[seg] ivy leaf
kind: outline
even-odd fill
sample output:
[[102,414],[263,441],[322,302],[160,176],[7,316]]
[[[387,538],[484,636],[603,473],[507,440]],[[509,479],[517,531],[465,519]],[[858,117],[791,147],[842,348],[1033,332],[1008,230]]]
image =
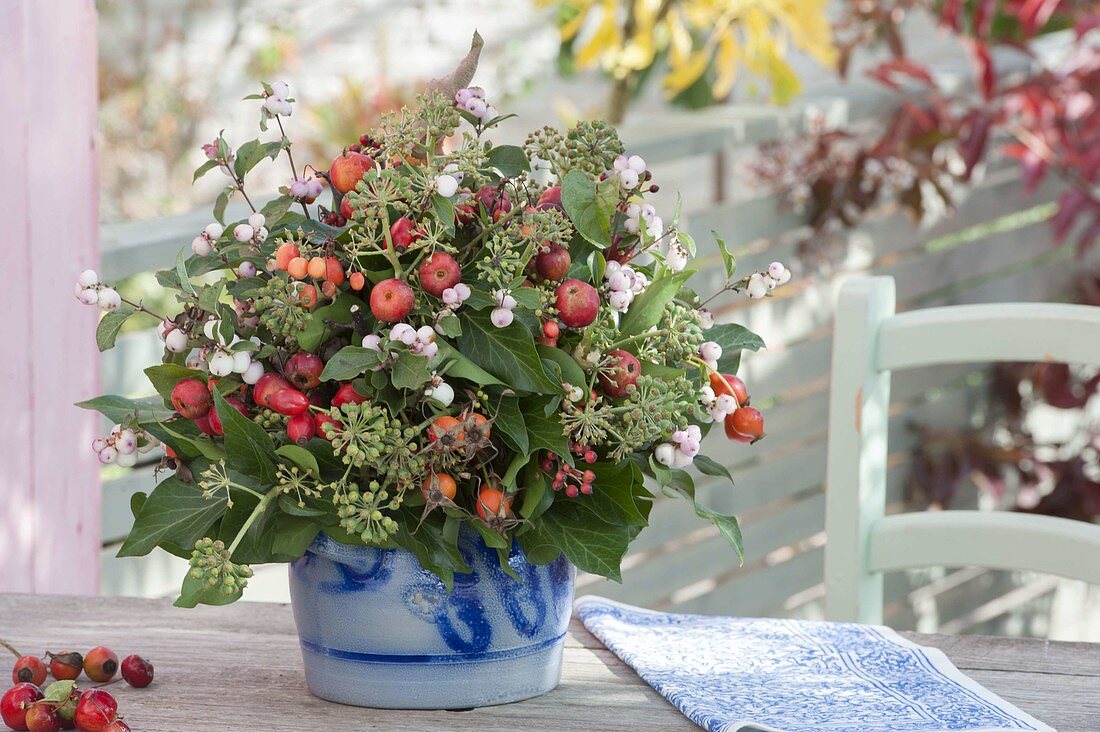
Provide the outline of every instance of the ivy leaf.
[[648,525],[648,517],[652,505],[648,492],[644,487],[644,479],[639,468],[631,461],[625,460],[617,463],[599,462],[585,466],[596,474],[595,489],[592,495],[586,498],[595,514],[608,523],[627,526],[633,531],[634,536]]
[[300,445],[294,444],[285,444],[275,450],[277,455],[288,460],[302,470],[311,474],[316,478],[320,478],[321,474],[317,459],[313,454]]
[[324,381],[347,381],[355,378],[381,363],[382,354],[377,351],[359,346],[346,346],[332,356],[326,364],[320,378]]
[[391,377],[393,385],[399,389],[418,390],[431,379],[431,372],[428,365],[429,359],[423,356],[417,355],[405,350],[399,354],[392,368]]
[[570,459],[569,443],[564,433],[559,413],[555,409],[549,417],[546,408],[551,399],[525,399],[521,405],[521,409],[528,436],[528,452],[533,453],[543,449],[554,453],[565,459]]
[[271,559],[275,561],[295,561],[303,555],[321,529],[320,525],[306,517],[281,514],[276,517],[272,534]]
[[490,149],[486,156],[488,164],[503,176],[509,178],[516,178],[522,173],[530,170],[530,163],[523,149],[513,145],[501,145]]
[[464,379],[480,385],[503,385],[503,382],[499,380],[476,364],[463,354],[446,342],[437,339],[442,366],[440,371],[450,377]]
[[681,286],[694,272],[687,271],[655,280],[636,298],[621,321],[620,331],[622,338],[641,334],[659,322],[669,302],[675,297]]
[[454,237],[455,233],[455,206],[452,199],[444,197],[438,193],[433,195],[431,201],[433,210],[436,217],[443,226],[448,236]]
[[491,323],[488,312],[470,312],[463,315],[463,334],[458,340],[459,350],[478,366],[502,382],[520,391],[542,393],[559,391],[560,387],[547,377],[529,331],[518,321],[504,328],[498,328]]
[[577,232],[598,248],[603,249],[610,246],[610,231],[612,219],[618,199],[618,183],[616,179],[600,182],[595,181],[578,168],[568,172],[562,181],[562,203]]
[[555,363],[560,370],[563,382],[578,386],[583,386],[587,383],[587,379],[582,368],[572,356],[562,349],[543,345],[537,345],[536,349],[539,355],[543,360]]
[[591,510],[579,502],[567,501],[556,501],[550,509],[533,524],[533,529],[521,537],[521,544],[528,555],[550,555],[555,547],[560,550],[578,569],[621,582],[621,562],[633,537],[630,527],[606,523]]
[[449,593],[453,585],[455,572],[469,573],[470,569],[459,551],[453,536],[450,540],[444,533],[444,528],[436,512],[421,522],[419,512],[409,507],[403,507],[399,511],[403,516],[398,519],[399,529],[393,539],[398,545],[414,553],[419,559],[421,566],[437,575],[443,582]]
[[741,350],[757,351],[765,346],[764,341],[758,335],[741,325],[734,323],[714,325],[705,332],[705,336],[721,346],[723,354],[718,363],[718,370],[723,373],[736,373],[739,366]]
[[116,310],[105,314],[99,321],[96,332],[96,342],[100,352],[106,351],[114,346],[118,335],[123,325],[129,317],[136,312],[132,307],[124,306]]
[[346,324],[352,322],[352,306],[363,302],[341,291],[331,304],[318,308],[313,312],[308,324],[298,336],[299,347],[303,350],[314,352],[330,334],[329,322]]
[[522,455],[529,454],[529,440],[526,425],[521,411],[518,397],[512,396],[505,396],[498,399],[499,407],[493,421],[494,429],[515,452]]
[[277,468],[278,457],[270,436],[258,425],[227,402],[220,392],[215,389],[214,396],[214,405],[222,423],[225,445],[229,466],[244,474],[255,478],[265,485],[274,485],[277,481]]
[[125,542],[120,549],[117,556],[122,557],[146,555],[159,545],[166,542],[179,547],[189,547],[206,535],[211,526],[223,516],[226,510],[226,499],[225,495],[203,498],[203,491],[194,483],[184,483],[173,475],[161,482],[146,499]]
[[725,240],[715,231],[710,232],[715,240],[722,258],[727,281],[731,279],[736,269],[736,258],[729,250]]

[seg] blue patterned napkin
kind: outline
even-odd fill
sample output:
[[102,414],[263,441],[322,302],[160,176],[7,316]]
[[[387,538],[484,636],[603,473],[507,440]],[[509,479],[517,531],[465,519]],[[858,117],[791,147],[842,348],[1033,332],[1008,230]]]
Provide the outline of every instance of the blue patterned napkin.
[[1048,732],[1055,731],[993,694],[960,672],[941,651],[913,644],[886,627],[844,623],[683,615],[654,612],[596,597],[578,598],[575,611],[586,628],[695,723],[712,732],[759,730],[766,732],[1007,732],[1021,730]]

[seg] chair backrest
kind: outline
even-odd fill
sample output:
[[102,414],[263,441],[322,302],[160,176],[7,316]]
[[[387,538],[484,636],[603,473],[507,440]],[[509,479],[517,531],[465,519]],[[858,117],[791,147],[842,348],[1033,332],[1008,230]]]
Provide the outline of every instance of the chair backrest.
[[839,295],[833,349],[829,421],[825,570],[827,615],[830,619],[878,623],[882,622],[883,572],[919,567],[960,566],[1029,570],[1100,583],[1100,525],[1060,518],[1007,512],[943,511],[885,516],[890,371],[934,364],[1000,361],[1046,361],[1100,365],[1100,308],[1080,305],[1011,303],[944,307],[895,314],[895,286],[892,277],[855,278],[845,283]]

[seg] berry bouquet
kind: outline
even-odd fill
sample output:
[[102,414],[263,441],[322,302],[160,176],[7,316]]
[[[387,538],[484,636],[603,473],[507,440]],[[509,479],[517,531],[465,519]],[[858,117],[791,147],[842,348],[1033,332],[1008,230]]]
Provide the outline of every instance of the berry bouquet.
[[[165,357],[145,371],[158,396],[139,400],[107,395],[82,403],[118,424],[93,446],[102,462],[133,467],[140,454],[164,443],[161,468],[173,471],[149,493],[133,496],[134,526],[118,555],[144,555],[158,547],[191,561],[177,605],[226,604],[240,597],[256,563],[295,561],[321,533],[340,543],[407,550],[448,586],[469,567],[457,544],[460,531],[476,531],[506,572],[514,543],[535,566],[564,556],[579,569],[617,580],[628,544],[645,528],[653,496],[647,484],[687,499],[698,516],[713,523],[740,553],[738,521],[696,503],[689,465],[708,475],[729,477],[724,467],[699,453],[703,438],[716,422],[734,442],[751,442],[763,436],[762,418],[735,374],[742,349],[761,348],[762,340],[737,324],[714,324],[702,298],[688,286],[695,246],[674,215],[665,222],[645,199],[658,189],[643,159],[626,153],[614,129],[600,122],[581,122],[569,130],[539,129],[520,146],[492,144],[490,135],[504,120],[461,68],[456,74],[433,83],[415,106],[388,115],[321,171],[296,165],[284,127],[294,102],[285,83],[266,84],[253,96],[269,139],[249,140],[234,150],[222,135],[208,145],[195,178],[214,171],[228,179],[210,223],[157,279],[174,293],[182,311],[170,318],[125,299],[90,270],[79,278],[77,299],[106,311],[96,334],[100,349],[111,348],[125,319],[142,312],[159,317]],[[728,274],[724,290],[761,298],[790,275],[781,265],[740,278],[720,241]],[[248,174],[266,158],[290,169],[290,182],[266,203],[245,192]],[[239,196],[252,211],[245,221],[226,221],[227,202]],[[330,207],[316,203],[329,188]]]

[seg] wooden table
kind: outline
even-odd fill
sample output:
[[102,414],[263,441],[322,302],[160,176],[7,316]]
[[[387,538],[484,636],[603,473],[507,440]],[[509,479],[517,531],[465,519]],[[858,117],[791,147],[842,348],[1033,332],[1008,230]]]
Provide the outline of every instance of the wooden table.
[[[0,595],[0,636],[24,653],[86,649],[106,644],[121,656],[137,652],[155,663],[156,681],[145,690],[133,689],[122,683],[110,685],[124,715],[135,732],[361,730],[572,730],[686,730],[697,729],[575,621],[566,646],[564,677],[559,688],[546,696],[523,702],[464,712],[407,712],[353,708],[323,701],[310,695],[304,683],[296,633],[288,605],[240,602],[224,608],[176,609],[164,600]],[[1061,732],[1100,732],[1100,645],[982,637],[905,634],[916,642],[941,648],[959,668],[990,689]]]

